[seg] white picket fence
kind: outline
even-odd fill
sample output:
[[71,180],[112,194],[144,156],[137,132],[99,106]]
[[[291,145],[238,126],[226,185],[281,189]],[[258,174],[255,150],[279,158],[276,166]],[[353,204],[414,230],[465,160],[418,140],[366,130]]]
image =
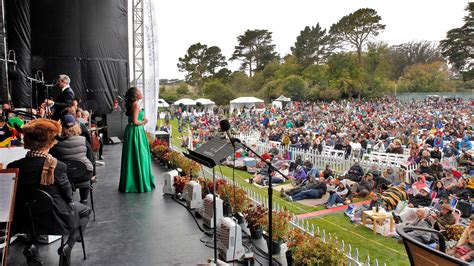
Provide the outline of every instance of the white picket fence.
[[[293,227],[298,229],[313,236],[318,235],[323,242],[329,241],[333,238],[339,246],[340,251],[344,254],[347,259],[348,265],[353,266],[368,266],[373,265],[376,266],[381,265],[376,258],[372,265],[369,255],[365,258],[365,262],[360,260],[359,255],[359,250],[357,247],[353,248],[351,244],[346,242],[343,240],[338,240],[334,234],[334,236],[322,229],[318,226],[310,225],[308,221],[300,218],[292,213],[290,222]],[[268,208],[269,205],[268,200],[268,196],[263,196],[255,192],[248,188],[242,186],[236,182],[233,182],[232,178],[226,176],[216,171],[215,174],[216,179],[224,179],[227,183],[243,189],[247,194],[248,198],[253,202],[264,206]],[[273,209],[278,211],[284,209],[279,204],[274,202],[273,205]],[[207,172],[208,177],[212,177],[212,170],[204,166],[204,172]],[[181,151],[178,147],[171,146],[172,150]],[[386,266],[385,262],[383,265]]]
[[[367,266],[374,265],[376,266],[381,265],[376,258],[372,265],[369,254],[365,259],[365,262],[360,260],[359,255],[359,250],[357,247],[353,248],[351,244],[347,243],[343,240],[338,240],[336,236],[326,232],[326,231],[318,226],[310,225],[308,221],[300,218],[292,213],[290,222],[293,227],[298,229],[313,236],[318,235],[323,242],[335,241],[341,251],[347,259],[348,265],[359,266]],[[268,196],[263,196],[247,188],[242,186],[236,182],[234,183],[232,179],[226,176],[216,172],[216,179],[224,179],[226,183],[243,189],[247,194],[248,198],[254,202],[254,203],[262,205],[268,208],[269,205],[268,200]],[[284,209],[277,203],[273,203],[273,210],[279,211]],[[212,176],[212,171],[206,167],[205,172]],[[386,266],[385,262],[383,265]]]

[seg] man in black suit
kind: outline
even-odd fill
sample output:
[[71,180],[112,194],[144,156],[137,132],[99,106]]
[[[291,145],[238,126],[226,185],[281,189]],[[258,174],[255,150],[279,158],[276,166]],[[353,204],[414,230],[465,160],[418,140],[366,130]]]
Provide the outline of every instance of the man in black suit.
[[52,120],[58,120],[61,118],[61,114],[64,108],[72,106],[73,102],[75,99],[75,95],[70,85],[70,79],[66,74],[61,74],[58,78],[58,82],[57,86],[61,91],[57,97],[54,101],[47,99],[45,101],[48,106],[52,107],[53,111]]
[[[53,200],[53,207],[50,213],[46,213],[37,218],[35,225],[36,230],[51,232],[57,234],[64,234],[64,232],[69,232],[69,236],[68,240],[64,246],[58,250],[58,254],[62,252],[65,256],[63,265],[70,265],[70,259],[71,249],[79,238],[78,226],[80,225],[84,231],[89,219],[91,211],[88,206],[73,201],[71,185],[67,176],[67,166],[49,154],[49,150],[56,142],[55,137],[61,133],[61,126],[59,122],[48,119],[35,119],[23,126],[22,130],[24,134],[24,147],[30,150],[27,154],[25,158],[10,163],[6,168],[19,168],[19,174],[16,198],[15,214],[12,231],[16,231],[25,232],[25,213],[20,211],[24,208],[21,204],[22,200],[25,196],[25,188],[32,188],[40,189],[50,194]],[[37,248],[37,236],[32,236],[30,243],[24,250],[24,254],[27,259],[28,265],[42,265],[41,259]]]

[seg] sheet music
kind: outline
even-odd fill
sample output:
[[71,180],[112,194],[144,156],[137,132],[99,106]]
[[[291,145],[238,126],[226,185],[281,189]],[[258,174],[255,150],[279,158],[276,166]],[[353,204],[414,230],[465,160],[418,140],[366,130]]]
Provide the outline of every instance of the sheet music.
[[14,189],[15,179],[14,181],[15,175],[15,173],[0,173],[0,222],[6,222],[11,220],[9,216],[10,214],[10,207],[14,208],[14,206],[11,206],[12,196]]

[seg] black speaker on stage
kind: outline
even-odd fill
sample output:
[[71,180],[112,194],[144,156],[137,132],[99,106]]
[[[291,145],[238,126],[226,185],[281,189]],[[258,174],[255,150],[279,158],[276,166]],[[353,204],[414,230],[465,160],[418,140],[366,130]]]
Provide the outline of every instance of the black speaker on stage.
[[123,136],[125,128],[128,122],[128,118],[123,111],[114,111],[113,112],[107,115],[108,139],[108,143],[112,137],[117,137],[121,140],[123,140]]

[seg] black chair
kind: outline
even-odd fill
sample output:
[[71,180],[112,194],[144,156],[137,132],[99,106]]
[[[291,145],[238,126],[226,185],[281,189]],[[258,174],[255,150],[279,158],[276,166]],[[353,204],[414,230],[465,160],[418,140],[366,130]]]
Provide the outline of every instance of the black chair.
[[90,192],[91,206],[93,212],[94,222],[96,219],[95,210],[94,206],[93,193],[94,182],[90,180],[84,181],[84,176],[86,176],[88,171],[86,165],[80,161],[74,160],[63,160],[62,162],[67,165],[67,175],[70,182],[72,186],[73,191],[83,188],[88,188]]
[[[446,242],[443,235],[439,232],[435,230],[421,227],[400,225],[396,227],[396,231],[400,236],[403,240],[411,265],[441,265],[445,266],[454,265],[469,265],[469,263],[456,258],[445,253],[446,249]],[[427,245],[420,242],[413,238],[409,235],[407,233],[415,230],[420,231],[424,231],[429,232],[434,234],[438,237],[439,241],[439,250],[434,249]]]
[[[49,231],[42,228],[41,224],[48,223],[52,218],[50,216],[53,211],[53,199],[50,194],[43,190],[32,188],[25,188],[20,191],[21,196],[19,197],[20,203],[19,207],[24,206],[24,210],[15,210],[15,214],[18,211],[26,216],[26,231],[30,238],[31,239],[38,239],[38,235],[61,235],[60,250],[65,245],[64,240],[64,235],[68,235],[70,233],[61,230]],[[81,240],[83,252],[84,260],[86,260],[85,242],[83,237],[82,226],[78,227]],[[60,258],[60,265],[62,265],[64,258],[64,253],[61,251]]]

